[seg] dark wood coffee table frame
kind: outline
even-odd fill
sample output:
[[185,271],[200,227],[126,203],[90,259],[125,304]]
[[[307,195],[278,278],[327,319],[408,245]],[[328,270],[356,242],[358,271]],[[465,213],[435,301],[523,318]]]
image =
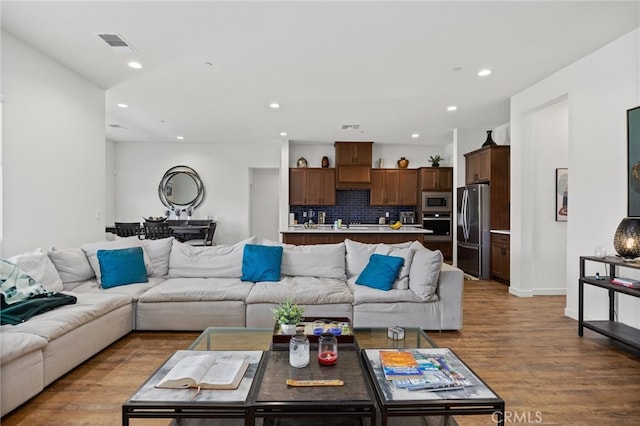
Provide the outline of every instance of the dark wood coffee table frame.
[[[273,350],[268,353],[268,360],[261,376],[257,377],[261,385],[252,404],[252,418],[276,418],[337,416],[347,418],[370,418],[370,425],[376,425],[376,409],[374,393],[359,356],[359,351],[352,345],[339,346],[338,364],[334,366],[320,366],[314,353],[317,348],[312,348],[309,367],[298,369],[289,366],[288,351]],[[285,378],[305,380],[312,379],[341,379],[345,382],[344,386],[330,387],[286,387]]]

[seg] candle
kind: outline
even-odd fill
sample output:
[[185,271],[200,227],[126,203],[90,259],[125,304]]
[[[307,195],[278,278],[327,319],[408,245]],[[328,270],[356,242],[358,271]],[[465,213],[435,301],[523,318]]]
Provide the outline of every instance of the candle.
[[323,351],[325,352],[320,352],[318,355],[318,360],[321,365],[327,365],[325,366],[335,365],[337,361],[338,355],[336,352],[328,351]]

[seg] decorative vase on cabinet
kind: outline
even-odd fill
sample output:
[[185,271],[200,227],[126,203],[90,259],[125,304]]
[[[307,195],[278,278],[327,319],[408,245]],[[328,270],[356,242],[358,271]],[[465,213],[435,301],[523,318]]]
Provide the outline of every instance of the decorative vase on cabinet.
[[401,168],[407,168],[409,164],[409,160],[404,157],[401,157],[397,162],[398,167]]

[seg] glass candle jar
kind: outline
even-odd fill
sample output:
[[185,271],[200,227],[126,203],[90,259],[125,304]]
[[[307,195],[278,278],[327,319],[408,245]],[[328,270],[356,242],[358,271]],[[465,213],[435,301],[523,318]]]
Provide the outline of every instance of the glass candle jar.
[[301,368],[305,367],[309,364],[310,354],[309,340],[305,335],[298,331],[296,334],[292,336],[290,341],[289,362],[292,367]]
[[330,333],[325,333],[320,336],[318,343],[318,360],[321,365],[330,366],[336,364],[338,359],[338,345],[336,337]]

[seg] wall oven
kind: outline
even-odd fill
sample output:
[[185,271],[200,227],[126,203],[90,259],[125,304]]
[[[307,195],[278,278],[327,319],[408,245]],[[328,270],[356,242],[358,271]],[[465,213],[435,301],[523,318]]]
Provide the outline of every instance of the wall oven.
[[453,208],[452,197],[450,192],[422,192],[421,197],[421,209],[422,213],[451,213]]
[[425,229],[429,229],[434,232],[431,234],[425,234],[425,241],[452,241],[452,213],[423,213],[422,218],[422,227]]

